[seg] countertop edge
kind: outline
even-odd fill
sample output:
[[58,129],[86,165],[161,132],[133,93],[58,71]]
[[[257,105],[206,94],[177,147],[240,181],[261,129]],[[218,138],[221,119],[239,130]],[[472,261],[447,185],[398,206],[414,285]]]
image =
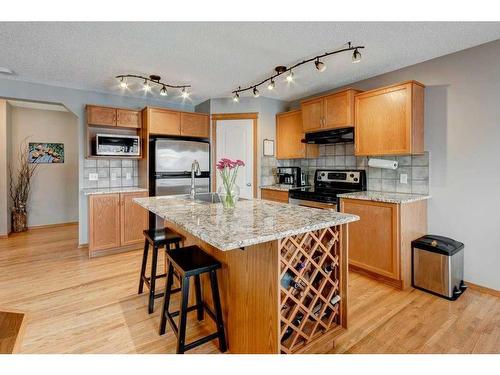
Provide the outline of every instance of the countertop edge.
[[[396,196],[391,196],[391,194],[404,195],[407,193],[396,193],[376,192],[368,192],[368,196],[364,195],[358,192],[354,193],[347,193],[336,195],[340,198],[344,198],[358,200],[370,201],[386,203],[403,204],[407,204],[430,199],[432,195],[424,195],[408,194],[408,197]],[[375,194],[373,195],[369,195],[370,194]]]
[[109,194],[118,193],[141,192],[148,192],[149,190],[148,188],[136,187],[114,187],[110,188],[86,188],[80,189],[84,196],[97,195]]

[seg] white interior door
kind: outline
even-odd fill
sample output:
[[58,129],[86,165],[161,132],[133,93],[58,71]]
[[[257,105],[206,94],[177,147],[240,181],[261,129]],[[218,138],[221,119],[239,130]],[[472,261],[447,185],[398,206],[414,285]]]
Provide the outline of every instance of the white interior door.
[[[245,198],[253,198],[253,151],[254,147],[253,140],[253,119],[242,119],[240,120],[221,120],[217,121],[216,132],[216,162],[222,158],[226,158],[234,160],[240,159],[245,163],[245,167],[240,167],[238,173],[236,182],[240,189],[240,197]],[[216,184],[217,188],[221,185],[221,175],[217,172]]]

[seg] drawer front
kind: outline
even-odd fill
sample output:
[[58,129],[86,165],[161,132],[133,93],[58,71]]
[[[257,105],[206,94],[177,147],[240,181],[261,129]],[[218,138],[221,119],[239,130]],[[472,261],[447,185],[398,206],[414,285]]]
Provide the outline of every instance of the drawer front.
[[269,189],[261,189],[261,199],[275,201],[275,202],[288,203],[289,201],[289,195],[287,191],[281,191]]

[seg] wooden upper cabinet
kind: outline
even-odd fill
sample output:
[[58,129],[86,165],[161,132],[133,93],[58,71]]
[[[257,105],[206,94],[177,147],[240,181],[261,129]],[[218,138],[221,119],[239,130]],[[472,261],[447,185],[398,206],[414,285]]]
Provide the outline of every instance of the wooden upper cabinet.
[[181,112],[181,135],[186,136],[209,138],[210,136],[209,116],[205,114],[193,113]]
[[301,110],[297,110],[293,111],[276,114],[276,159],[289,159],[313,157],[317,157],[319,154],[319,149],[318,145],[307,145],[301,142],[304,137],[304,132],[302,124],[302,114]]
[[420,154],[424,152],[424,144],[423,140],[424,134],[424,86],[420,83],[411,81],[357,94],[355,98],[355,155],[387,155],[410,154]]
[[141,128],[142,120],[141,112],[139,111],[121,109],[117,109],[117,126],[133,128]]
[[324,103],[323,98],[318,98],[316,99],[309,100],[301,103],[302,119],[303,129],[305,132],[313,130],[320,130],[322,126],[323,120],[323,107]]
[[144,197],[148,197],[148,192],[134,192],[132,193],[121,193],[120,196],[121,230],[121,245],[124,246],[142,242],[144,239],[143,232],[148,226],[148,213],[144,208],[133,202],[133,198]]
[[349,264],[388,278],[396,280],[400,279],[400,260],[399,205],[387,203],[345,199],[341,200],[342,211],[360,216],[360,220],[349,225],[348,242],[349,240]]
[[301,104],[303,123],[304,132],[328,130],[345,127],[354,126],[354,95],[361,91],[352,89],[347,89],[336,93],[303,101]]
[[100,195],[93,195],[89,197],[89,250],[91,251],[115,248],[120,246],[120,232],[121,228],[120,221],[120,198],[119,194],[104,194]]
[[149,129],[149,133],[161,135],[181,135],[181,116],[180,112],[176,111],[167,110],[161,109],[151,108],[148,117],[149,124],[148,129]]
[[354,125],[354,94],[360,91],[350,89],[332,95],[326,96],[324,100],[324,121],[323,126],[325,130],[337,128],[341,128]]
[[87,123],[93,125],[116,126],[117,112],[116,108],[105,107],[95,106],[90,106],[90,105],[86,107],[87,109]]

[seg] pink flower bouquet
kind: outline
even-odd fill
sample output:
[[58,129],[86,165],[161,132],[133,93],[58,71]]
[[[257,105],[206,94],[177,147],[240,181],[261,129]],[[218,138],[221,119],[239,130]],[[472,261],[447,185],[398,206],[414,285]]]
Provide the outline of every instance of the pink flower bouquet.
[[234,208],[235,205],[239,197],[239,187],[235,183],[239,167],[246,165],[243,161],[239,160],[234,161],[226,158],[222,158],[216,165],[216,167],[220,174],[223,184],[218,188],[217,192],[220,200],[224,208]]

